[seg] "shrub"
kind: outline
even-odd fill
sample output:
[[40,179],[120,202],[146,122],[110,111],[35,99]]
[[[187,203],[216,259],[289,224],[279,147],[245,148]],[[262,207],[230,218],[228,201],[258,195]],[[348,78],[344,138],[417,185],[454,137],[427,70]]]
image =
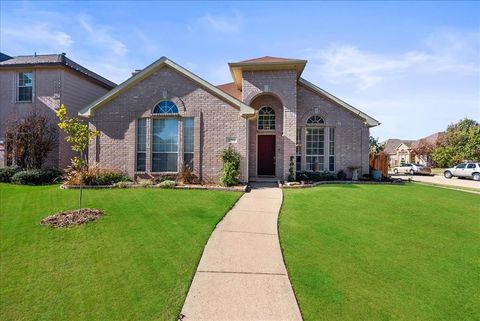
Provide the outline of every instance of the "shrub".
[[111,185],[120,182],[126,182],[130,181],[129,177],[124,173],[123,172],[113,171],[105,171],[107,172],[99,173],[97,174],[92,183],[92,185]]
[[176,182],[171,180],[165,180],[157,185],[159,186],[158,187],[166,189],[168,189],[172,188],[176,186]]
[[133,183],[129,181],[121,181],[113,185],[117,188],[127,188],[133,185]]
[[338,181],[339,180],[346,180],[347,176],[345,172],[342,170],[340,170],[337,174]]
[[180,184],[194,184],[198,183],[198,179],[197,178],[192,172],[191,166],[187,165],[183,165],[180,172],[179,171],[178,177],[177,179]]
[[11,181],[12,183],[24,185],[35,185],[50,184],[54,183],[60,179],[62,172],[58,170],[54,169],[47,169],[43,170],[33,170],[21,171],[12,176]]
[[294,160],[294,156],[291,156],[290,158],[289,169],[288,182],[293,182],[295,179]]
[[167,180],[171,180],[176,181],[177,177],[177,175],[173,174],[169,174],[167,175],[161,175],[154,178],[152,183],[154,184],[158,184],[162,182]]
[[230,146],[222,152],[221,157],[223,164],[222,173],[220,179],[220,183],[225,186],[232,186],[238,184],[238,177],[240,173],[240,154],[236,151]]
[[4,167],[0,168],[0,182],[5,182],[7,183],[11,181],[12,176],[13,176],[22,169],[19,168],[21,167],[15,166],[6,166],[8,167]]
[[[83,170],[83,184],[88,186],[101,185],[112,185],[116,183],[124,181],[126,182],[131,181],[127,174],[119,170],[102,168],[96,165],[93,165]],[[76,169],[73,167],[69,167],[66,171],[65,180],[66,185],[80,185],[81,171]]]
[[145,188],[152,187],[154,183],[152,180],[148,179],[140,179],[139,178],[138,183],[140,186]]
[[321,181],[327,181],[334,180],[336,179],[336,175],[332,173],[328,172],[310,172],[306,171],[304,172],[297,172],[297,181],[314,181],[312,182]]

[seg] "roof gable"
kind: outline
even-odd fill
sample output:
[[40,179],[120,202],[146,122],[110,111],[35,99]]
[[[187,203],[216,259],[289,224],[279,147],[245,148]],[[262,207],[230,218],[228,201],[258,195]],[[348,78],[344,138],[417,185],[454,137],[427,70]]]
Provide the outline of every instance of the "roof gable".
[[380,125],[381,123],[375,119],[349,104],[340,99],[324,90],[310,82],[302,78],[300,78],[297,82],[307,88],[316,93],[329,99],[350,112],[365,120],[365,123],[370,127],[374,127]]
[[148,66],[103,96],[84,108],[79,112],[79,116],[88,118],[94,115],[95,110],[99,108],[114,98],[148,77],[158,70],[166,66],[170,67],[191,80],[209,92],[235,107],[238,107],[242,115],[253,115],[255,110],[238,99],[218,88],[177,64],[165,57],[162,57]]

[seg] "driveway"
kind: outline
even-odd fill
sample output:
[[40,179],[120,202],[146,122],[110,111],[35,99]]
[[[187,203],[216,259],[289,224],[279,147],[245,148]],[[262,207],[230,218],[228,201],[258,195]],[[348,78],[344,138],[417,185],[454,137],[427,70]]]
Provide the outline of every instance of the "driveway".
[[396,177],[406,179],[410,178],[415,181],[434,184],[443,185],[451,187],[464,187],[478,189],[480,192],[480,181],[474,181],[471,179],[460,179],[456,178],[446,179],[443,175],[427,176],[415,175],[413,176],[409,175],[405,175],[397,174],[399,175],[392,174],[392,177]]

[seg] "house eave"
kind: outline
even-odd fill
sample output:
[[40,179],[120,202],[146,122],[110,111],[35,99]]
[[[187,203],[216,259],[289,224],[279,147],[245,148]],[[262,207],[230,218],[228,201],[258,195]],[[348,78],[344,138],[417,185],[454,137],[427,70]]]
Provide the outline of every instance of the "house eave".
[[255,110],[234,97],[219,89],[205,80],[165,57],[161,57],[160,59],[145,68],[141,71],[113,89],[103,96],[81,110],[79,111],[78,115],[82,117],[89,118],[94,115],[95,110],[113,99],[125,91],[151,75],[158,70],[166,66],[170,67],[199,85],[206,90],[215,95],[219,98],[233,106],[239,108],[240,114],[246,116],[255,114]]
[[302,78],[299,78],[298,83],[321,95],[326,97],[332,101],[343,107],[347,110],[356,115],[364,120],[367,127],[372,127],[379,126],[381,123],[372,117],[363,112],[333,95],[324,90],[310,82]]

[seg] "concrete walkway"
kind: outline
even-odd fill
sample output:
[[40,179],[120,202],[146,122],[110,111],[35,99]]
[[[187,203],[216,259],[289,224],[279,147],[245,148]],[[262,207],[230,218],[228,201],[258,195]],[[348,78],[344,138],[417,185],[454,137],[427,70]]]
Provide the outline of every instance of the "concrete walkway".
[[282,201],[282,192],[279,188],[258,185],[244,195],[218,225],[212,234],[206,246],[189,291],[180,316],[183,321],[191,321],[240,320],[244,321],[265,320],[303,320],[292,289],[282,257],[277,230],[277,220]]

